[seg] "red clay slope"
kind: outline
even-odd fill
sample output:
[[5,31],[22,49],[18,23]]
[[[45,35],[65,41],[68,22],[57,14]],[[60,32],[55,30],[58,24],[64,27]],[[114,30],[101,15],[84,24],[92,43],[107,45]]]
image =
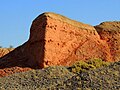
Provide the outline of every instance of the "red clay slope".
[[30,37],[28,41],[22,45],[0,59],[0,66],[1,70],[5,69],[6,68],[12,68],[16,67],[25,68],[31,67],[29,68],[42,68],[54,65],[61,65],[68,66],[79,60],[87,60],[93,58],[100,58],[106,61],[114,61],[112,56],[111,55],[111,51],[110,47],[106,41],[106,40],[100,38],[100,37],[95,28],[92,26],[85,24],[72,20],[60,15],[53,13],[43,13],[34,20],[31,27],[30,32]]

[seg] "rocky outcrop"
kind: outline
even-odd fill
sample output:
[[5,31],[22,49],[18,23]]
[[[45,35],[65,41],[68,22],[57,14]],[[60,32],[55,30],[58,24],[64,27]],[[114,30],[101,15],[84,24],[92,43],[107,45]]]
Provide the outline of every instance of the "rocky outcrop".
[[36,18],[33,22],[30,32],[30,38],[28,42],[27,42],[29,45],[29,51],[28,49],[29,54],[28,56],[30,61],[34,62],[33,61],[33,58],[35,61],[39,66],[41,68],[53,65],[63,65],[67,66],[72,64],[77,60],[86,60],[92,58],[101,58],[107,61],[110,61],[111,59],[110,55],[109,54],[109,49],[106,43],[102,40],[100,40],[100,38],[94,27],[93,27],[89,25],[74,21],[67,18],[63,16],[57,14],[51,13],[44,13]]
[[0,57],[1,57],[9,53],[13,50],[15,49],[13,48],[0,48]]
[[26,66],[26,68],[20,67],[15,66],[15,67],[6,68],[2,69],[0,69],[0,77],[7,76],[15,73],[24,72],[29,70],[33,70],[31,68],[27,68]]
[[97,31],[100,36],[101,39],[106,41],[110,49],[110,53],[112,57],[112,60],[115,61],[119,61],[120,59],[120,22],[116,21],[117,22],[104,22],[99,25],[95,26],[95,27]]
[[100,58],[106,61],[112,61],[113,59],[111,52],[110,45],[105,41],[107,40],[101,39],[101,38],[96,30],[97,28],[90,25],[84,24],[70,19],[60,15],[53,13],[43,13],[34,20],[31,27],[30,32],[30,37],[28,41],[22,45],[18,47],[10,53],[0,58],[0,69],[17,67],[24,68],[29,68],[27,67],[34,68],[42,68],[50,66],[58,65],[62,65],[67,66],[71,65],[75,62],[79,60],[83,60],[85,61],[92,58]]

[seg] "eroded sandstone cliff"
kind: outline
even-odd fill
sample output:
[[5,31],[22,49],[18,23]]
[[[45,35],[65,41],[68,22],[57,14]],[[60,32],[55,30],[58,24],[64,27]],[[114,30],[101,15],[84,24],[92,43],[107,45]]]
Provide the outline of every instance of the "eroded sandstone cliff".
[[[116,39],[118,44],[119,43],[119,38],[120,34],[117,32],[116,34],[116,28],[119,32],[119,26],[120,26],[119,22],[115,22],[118,23],[116,27],[115,25],[109,29],[106,27],[99,25],[94,27],[90,25],[75,21],[61,15],[48,12],[50,13],[44,13],[37,17],[33,22],[30,31],[30,37],[28,41],[14,50],[8,54],[0,58],[0,72],[7,70],[9,71],[8,68],[12,70],[12,68],[17,67],[22,68],[23,70],[19,70],[23,72],[25,67],[26,68],[30,68],[24,70],[29,70],[31,68],[42,68],[55,65],[62,65],[67,66],[71,65],[77,61],[80,60],[84,60],[84,61],[88,60],[92,58],[100,58],[106,61],[114,61],[119,60],[119,45],[113,40]],[[108,34],[109,31],[105,31],[108,30],[112,30],[113,32],[112,28],[114,28],[114,30],[115,34],[111,33],[111,32]],[[118,50],[113,53],[112,50],[118,48]],[[107,36],[108,39],[110,37],[109,43],[106,39]],[[111,36],[115,38],[111,40]],[[106,33],[107,32],[107,34],[103,34]]]

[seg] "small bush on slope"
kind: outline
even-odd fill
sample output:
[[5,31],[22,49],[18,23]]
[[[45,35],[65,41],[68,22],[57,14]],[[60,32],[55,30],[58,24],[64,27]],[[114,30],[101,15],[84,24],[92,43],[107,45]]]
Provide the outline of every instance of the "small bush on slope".
[[81,60],[77,62],[70,67],[68,68],[71,72],[75,73],[79,73],[84,72],[88,70],[96,69],[102,67],[107,66],[111,63],[107,62],[101,60],[103,59],[93,59],[89,60],[87,61],[89,62],[85,62]]

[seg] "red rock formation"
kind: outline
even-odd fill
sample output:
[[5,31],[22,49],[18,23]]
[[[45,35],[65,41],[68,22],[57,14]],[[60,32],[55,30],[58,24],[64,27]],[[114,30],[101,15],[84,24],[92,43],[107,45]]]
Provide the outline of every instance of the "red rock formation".
[[112,57],[112,60],[115,61],[119,61],[120,59],[120,22],[116,22],[118,21],[114,22],[104,22],[99,25],[95,26],[96,29],[99,34],[101,39],[106,41],[110,49],[110,53]]
[[[99,36],[96,31],[92,26],[74,21],[62,16],[56,14],[50,13],[46,13],[42,15],[41,15],[35,19],[32,25],[31,29],[31,33],[29,41],[31,43],[30,46],[30,51],[31,53],[29,57],[34,58],[39,65],[43,65],[39,67],[44,67],[54,65],[69,65],[73,64],[76,60],[86,60],[92,58],[101,58],[105,60],[110,61],[111,59],[111,57],[109,53],[110,52],[108,47],[106,43],[102,40],[100,40]],[[39,49],[44,48],[43,51]],[[42,59],[39,57],[43,56]],[[43,44],[45,45],[40,45]],[[42,51],[43,53],[40,52]],[[40,55],[43,54],[45,55]],[[32,44],[33,42],[33,46]]]
[[8,68],[0,69],[0,77],[7,76],[15,73],[24,72],[29,70],[33,70],[30,68],[25,68],[14,66],[16,67]]
[[13,50],[15,49],[12,48],[0,48],[0,57],[1,57],[9,53]]
[[104,40],[100,40],[100,38],[94,27],[93,27],[89,25],[74,21],[67,18],[63,16],[57,14],[51,13],[44,13],[36,18],[33,23],[31,27],[30,37],[29,42],[30,46],[29,53],[30,51],[29,57],[34,58],[40,67],[44,67],[54,65],[63,65],[67,66],[72,64],[77,60],[87,60],[93,58],[102,58],[102,59],[107,61],[111,61],[111,58],[109,48],[105,41]]
[[[17,67],[22,68],[29,68],[27,67],[34,68],[41,68],[54,65],[61,65],[68,66],[79,60],[87,60],[93,58],[100,58],[106,61],[112,61],[111,52],[109,46],[106,41],[107,40],[101,39],[95,28],[92,26],[85,24],[72,20],[60,15],[52,13],[43,13],[34,20],[31,27],[30,32],[30,37],[28,41],[24,44],[21,46],[17,48],[10,53],[1,58],[0,59],[0,68],[3,69],[7,70],[6,68],[12,69],[13,68],[17,66]],[[21,70],[24,71],[24,70],[25,69]]]

